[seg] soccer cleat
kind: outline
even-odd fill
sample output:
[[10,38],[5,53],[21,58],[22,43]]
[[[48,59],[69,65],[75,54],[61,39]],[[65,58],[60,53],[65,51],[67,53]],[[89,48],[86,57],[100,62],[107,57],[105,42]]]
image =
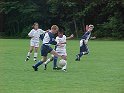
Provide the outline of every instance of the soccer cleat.
[[37,60],[35,57],[34,59],[35,63]]
[[31,58],[28,56],[26,56],[28,57],[24,60],[27,61]]
[[31,67],[35,70],[33,71],[39,71],[37,70],[39,69],[34,66]]
[[89,52],[84,52],[84,56],[85,55],[89,54]]
[[53,67],[53,70],[59,70],[63,68],[57,67]]
[[62,71],[67,72],[67,70],[66,69],[62,69]]
[[57,70],[61,70],[62,68],[61,67],[57,67]]
[[44,70],[47,70],[47,64],[44,64]]
[[75,61],[80,61],[80,59],[79,55],[76,55],[76,57]]

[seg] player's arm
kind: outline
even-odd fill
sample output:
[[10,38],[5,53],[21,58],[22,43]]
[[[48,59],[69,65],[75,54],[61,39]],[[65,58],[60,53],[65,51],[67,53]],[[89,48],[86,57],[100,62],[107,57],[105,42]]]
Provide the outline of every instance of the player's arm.
[[40,35],[44,34],[48,31],[45,31],[41,29],[40,30]]
[[73,34],[68,37],[66,37],[66,40],[71,39],[75,36]]
[[57,45],[57,43],[53,37],[51,43],[53,45]]
[[91,39],[96,39],[96,37],[94,36],[92,37],[89,38]]
[[90,26],[86,25],[85,30],[88,31],[89,27]]
[[34,37],[33,30],[31,30],[28,34],[29,37],[33,38]]

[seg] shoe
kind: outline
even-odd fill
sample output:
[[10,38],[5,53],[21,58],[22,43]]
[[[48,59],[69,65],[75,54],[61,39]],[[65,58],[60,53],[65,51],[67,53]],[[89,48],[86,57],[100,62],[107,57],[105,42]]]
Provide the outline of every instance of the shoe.
[[47,64],[44,64],[44,70],[47,70]]
[[24,60],[27,61],[31,58],[28,56],[26,56],[28,57]]
[[84,52],[84,56],[85,55],[89,54],[89,52]]
[[80,59],[79,55],[76,55],[76,57],[75,61],[80,61]]
[[59,70],[63,68],[57,67],[53,67],[53,70]]
[[34,59],[35,63],[37,60],[35,57]]
[[35,70],[33,71],[39,71],[37,70],[39,69],[34,66],[31,67]]
[[57,67],[56,71],[57,70],[61,70],[62,68],[61,67]]
[[66,69],[62,69],[62,71],[67,72],[67,70]]

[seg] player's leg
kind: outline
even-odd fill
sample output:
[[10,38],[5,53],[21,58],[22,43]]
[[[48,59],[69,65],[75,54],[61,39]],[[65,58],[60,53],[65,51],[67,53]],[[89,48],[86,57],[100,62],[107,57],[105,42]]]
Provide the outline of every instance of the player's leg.
[[32,66],[35,72],[36,71],[37,71],[39,66],[44,63],[47,59],[47,57],[46,56],[42,56],[42,60],[38,61],[34,66]]
[[39,66],[45,62],[46,62],[48,53],[49,53],[54,50],[49,46],[43,45],[42,44],[41,51],[42,60],[38,62],[33,66],[32,66],[35,71],[37,71]]
[[80,57],[82,52],[83,52],[83,40],[80,40],[80,53],[76,55],[76,57],[75,61],[80,61]]
[[35,42],[34,53],[34,61],[37,61],[38,51],[39,46],[39,42]]
[[52,61],[53,61],[53,55],[50,59],[49,57],[46,62],[43,63],[46,64],[46,65]]
[[52,50],[50,53],[57,57],[62,57],[60,58],[65,59],[65,56],[62,56],[58,54],[55,50]]
[[86,51],[82,54],[86,55],[89,54],[89,49],[87,43],[86,46]]
[[50,59],[49,57],[45,63],[44,61],[44,70],[48,69],[47,68],[47,64],[51,62],[52,60],[53,62],[53,55]]
[[55,51],[54,50],[50,52],[50,53],[54,55],[54,56],[53,69],[54,70],[60,70],[62,68],[58,67],[57,66],[57,61],[58,57],[61,57],[62,59],[66,59],[66,57],[59,54]]
[[87,53],[88,49],[86,43],[85,45],[85,40],[81,40],[80,43],[80,53],[76,55],[76,61],[80,61],[80,58]]
[[57,68],[57,63],[58,57],[56,56],[54,56],[53,61],[53,70],[56,70]]
[[38,51],[38,47],[35,47],[34,50],[34,61],[37,61]]
[[62,67],[62,69],[65,73],[66,72],[67,66],[67,55],[62,55],[66,57],[63,57],[66,59],[64,59],[66,62],[65,66]]
[[30,58],[30,56],[34,48],[33,44],[32,47],[31,45],[28,53],[27,52],[27,56],[25,60],[26,61],[28,61]]

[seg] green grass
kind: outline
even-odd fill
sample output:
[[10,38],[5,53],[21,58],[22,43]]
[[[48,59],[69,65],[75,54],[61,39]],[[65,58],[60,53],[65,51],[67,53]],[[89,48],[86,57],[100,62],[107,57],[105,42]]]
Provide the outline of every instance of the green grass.
[[[0,93],[124,93],[124,42],[122,41],[90,41],[89,44],[90,50],[90,54],[86,56],[83,57],[80,62],[75,62],[75,55],[79,50],[78,45],[79,47],[79,41],[77,40],[72,40],[68,41],[67,47],[68,57],[68,71],[69,72],[65,73],[61,71],[53,71],[52,68],[52,63],[48,66],[48,70],[44,71],[42,66],[40,67],[38,72],[34,72],[32,68],[30,67],[36,62],[32,61],[33,57],[28,63],[23,62],[27,53],[29,46],[29,40],[4,39],[0,39]],[[40,52],[39,54],[39,60],[40,58]]]

